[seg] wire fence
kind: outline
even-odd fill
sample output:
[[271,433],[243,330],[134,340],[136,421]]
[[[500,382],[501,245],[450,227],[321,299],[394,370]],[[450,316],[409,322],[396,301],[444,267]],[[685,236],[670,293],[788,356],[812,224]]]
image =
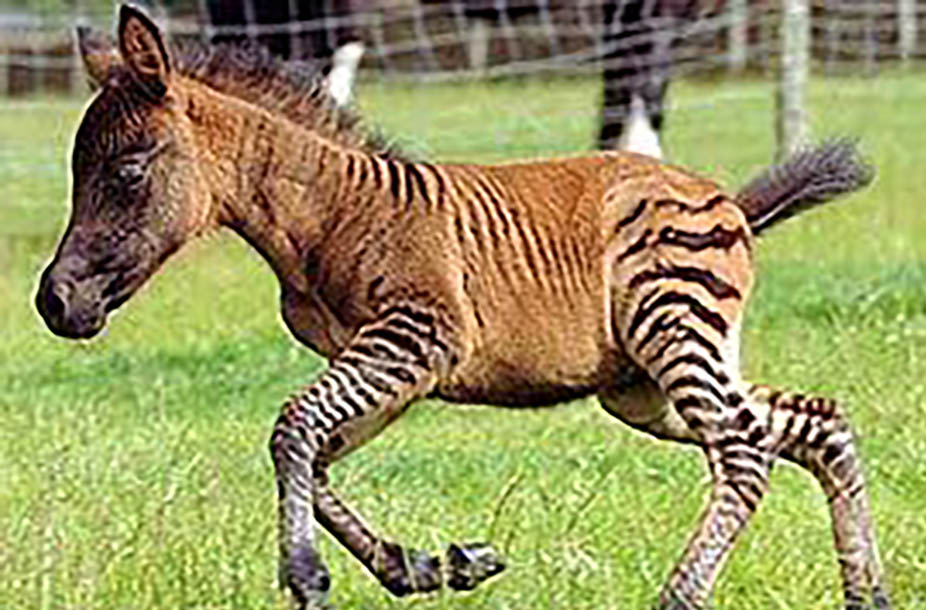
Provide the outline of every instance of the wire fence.
[[[154,3],[151,11],[174,37],[210,40],[256,40],[291,59],[304,60],[327,56],[344,39],[360,39],[367,45],[361,69],[385,78],[424,81],[554,73],[599,72],[603,58],[634,48],[642,36],[656,36],[674,44],[674,72],[685,74],[714,73],[719,70],[773,70],[780,54],[781,0],[685,0],[681,18],[671,10],[672,0],[646,1],[636,25],[625,20],[623,36],[608,39],[603,15],[610,5],[620,11],[633,4],[628,0],[351,0],[259,2],[255,0],[191,0],[186,2]],[[810,5],[810,55],[815,68],[829,73],[862,69],[873,73],[886,63],[926,59],[926,36],[917,35],[926,25],[926,0],[811,0]],[[83,77],[73,52],[72,29],[76,23],[89,23],[110,29],[115,7],[104,1],[91,4],[74,0],[57,10],[24,7],[0,9],[0,96],[20,96],[43,92],[72,92],[82,87]]]

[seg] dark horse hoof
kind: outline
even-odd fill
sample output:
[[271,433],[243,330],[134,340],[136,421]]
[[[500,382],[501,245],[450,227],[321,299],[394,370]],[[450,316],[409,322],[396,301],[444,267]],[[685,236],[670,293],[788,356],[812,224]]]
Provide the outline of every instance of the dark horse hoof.
[[474,588],[480,583],[497,574],[505,569],[505,565],[498,554],[489,544],[481,543],[474,543],[466,545],[450,545],[446,554],[447,585],[456,590],[470,590]]

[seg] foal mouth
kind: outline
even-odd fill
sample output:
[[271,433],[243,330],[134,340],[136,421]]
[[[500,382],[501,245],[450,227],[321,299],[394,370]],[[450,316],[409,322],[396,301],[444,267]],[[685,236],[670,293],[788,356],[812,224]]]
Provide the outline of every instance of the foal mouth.
[[66,301],[64,297],[53,287],[42,287],[36,297],[36,306],[48,329],[54,334],[60,337],[73,340],[90,339],[94,337],[106,326],[106,314],[97,304],[91,303],[76,307]]
[[[141,284],[137,275],[110,271],[79,278],[76,282],[73,276],[63,276],[52,279],[48,278],[43,281],[35,298],[36,308],[50,331],[59,337],[75,340],[84,340],[91,339],[100,333],[106,325],[109,313],[127,301]],[[102,284],[102,290],[98,287]]]

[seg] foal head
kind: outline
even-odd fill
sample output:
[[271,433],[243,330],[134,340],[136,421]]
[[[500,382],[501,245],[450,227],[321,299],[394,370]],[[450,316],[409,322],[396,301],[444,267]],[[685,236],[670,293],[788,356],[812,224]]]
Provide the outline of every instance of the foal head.
[[186,102],[167,46],[157,27],[145,15],[126,5],[120,11],[117,50],[106,37],[79,30],[80,50],[92,84],[98,89],[95,98],[86,110],[76,136],[72,157],[72,210],[69,224],[53,259],[42,276],[35,304],[51,331],[67,338],[90,338],[102,330],[108,313],[127,300],[181,244],[208,225],[210,202],[207,188],[197,165],[191,125],[186,112]]

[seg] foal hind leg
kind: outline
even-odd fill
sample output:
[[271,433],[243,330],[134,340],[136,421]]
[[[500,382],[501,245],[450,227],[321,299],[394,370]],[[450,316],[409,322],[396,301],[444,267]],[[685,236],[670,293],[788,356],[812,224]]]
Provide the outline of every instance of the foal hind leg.
[[805,468],[818,479],[828,499],[835,546],[841,567],[846,610],[863,610],[868,608],[868,596],[876,610],[887,610],[891,606],[885,586],[865,484],[851,428],[840,406],[830,399],[776,391],[764,386],[753,386],[749,392],[751,400],[767,404],[770,409],[770,420],[777,451],[781,456]]
[[[829,500],[833,534],[842,574],[846,610],[889,610],[891,606],[885,585],[863,477],[850,426],[839,405],[828,399],[774,391],[765,386],[751,386],[748,391],[748,403],[766,406],[767,420],[754,419],[754,411],[742,410],[734,420],[746,437],[768,437],[769,459],[780,456],[805,468],[818,479]],[[662,439],[698,443],[702,442],[671,404],[667,403],[658,386],[639,368],[629,367],[624,369],[622,380],[598,396],[605,409],[629,425]],[[685,607],[681,600],[667,607]]]
[[738,536],[745,527],[767,491],[769,471],[773,456],[768,426],[755,425],[748,428],[743,426],[744,421],[766,422],[767,406],[750,401],[741,384],[736,366],[725,359],[723,354],[735,351],[713,347],[722,343],[722,337],[709,337],[703,323],[694,313],[677,311],[666,318],[659,318],[652,324],[659,325],[666,321],[669,329],[665,334],[642,332],[643,340],[637,341],[633,355],[654,381],[671,406],[657,419],[639,426],[659,436],[697,443],[705,451],[712,477],[713,489],[698,526],[660,595],[658,608],[676,610],[702,608],[710,595],[717,576]]

